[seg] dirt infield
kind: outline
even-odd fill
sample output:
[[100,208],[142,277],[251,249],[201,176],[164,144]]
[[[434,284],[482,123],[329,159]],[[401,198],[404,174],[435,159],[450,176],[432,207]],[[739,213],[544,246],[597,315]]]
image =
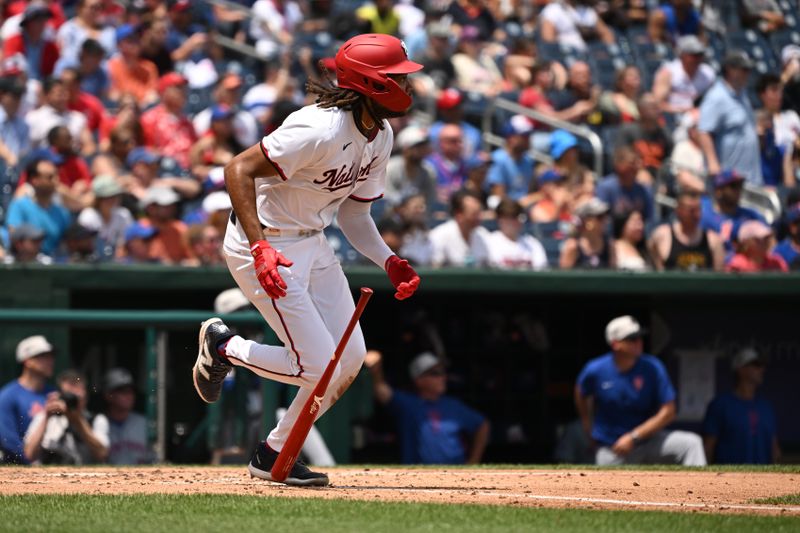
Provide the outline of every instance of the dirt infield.
[[796,493],[800,484],[800,474],[766,473],[599,470],[516,470],[465,469],[443,470],[388,468],[328,468],[332,487],[302,489],[251,479],[244,467],[183,467],[163,466],[142,468],[85,467],[81,468],[0,468],[0,494],[118,494],[169,493],[173,494],[214,493],[391,501],[486,504],[533,507],[565,507],[607,509],[625,509],[766,514],[780,514],[800,517],[800,505],[754,505],[753,499]]

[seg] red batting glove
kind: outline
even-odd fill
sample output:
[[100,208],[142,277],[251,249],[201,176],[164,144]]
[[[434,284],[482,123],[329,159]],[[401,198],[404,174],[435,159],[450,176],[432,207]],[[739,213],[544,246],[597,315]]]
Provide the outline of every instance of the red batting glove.
[[415,292],[418,287],[421,279],[410,265],[407,260],[401,259],[396,255],[392,255],[386,260],[385,269],[392,283],[397,290],[395,294],[395,299],[402,300],[408,298]]
[[249,248],[254,259],[254,266],[258,280],[260,284],[270,298],[277,299],[286,295],[286,291],[287,285],[280,275],[277,268],[278,266],[291,267],[294,263],[286,259],[281,253],[276,250],[265,240],[258,240]]

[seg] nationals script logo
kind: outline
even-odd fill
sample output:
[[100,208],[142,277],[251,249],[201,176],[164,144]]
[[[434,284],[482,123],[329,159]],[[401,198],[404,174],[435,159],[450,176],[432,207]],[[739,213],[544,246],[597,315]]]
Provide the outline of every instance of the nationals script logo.
[[315,184],[319,184],[327,191],[332,192],[349,187],[355,182],[365,181],[370,173],[372,166],[377,159],[377,155],[366,165],[359,168],[354,164],[349,167],[345,164],[340,169],[330,169],[323,172],[322,178],[314,181]]

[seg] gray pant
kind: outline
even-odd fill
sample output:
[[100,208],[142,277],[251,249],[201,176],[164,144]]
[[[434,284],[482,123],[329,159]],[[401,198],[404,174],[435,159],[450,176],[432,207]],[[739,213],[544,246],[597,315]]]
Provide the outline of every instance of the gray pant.
[[641,442],[626,456],[621,456],[614,453],[610,447],[600,447],[596,453],[595,460],[597,465],[650,464],[678,464],[686,466],[703,466],[707,464],[701,437],[695,433],[683,431],[660,431],[648,439]]

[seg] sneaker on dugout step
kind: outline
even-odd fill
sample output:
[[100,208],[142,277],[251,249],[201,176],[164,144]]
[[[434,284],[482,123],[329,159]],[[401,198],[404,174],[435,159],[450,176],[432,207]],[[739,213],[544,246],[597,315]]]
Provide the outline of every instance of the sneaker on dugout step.
[[224,379],[232,367],[230,363],[223,360],[219,355],[216,348],[219,344],[233,336],[229,328],[218,318],[212,318],[202,323],[199,334],[199,350],[196,362],[193,368],[193,377],[194,385],[201,399],[208,403],[214,403],[219,397],[221,392]]
[[[248,466],[248,470],[252,477],[256,477],[264,480],[273,481],[271,471],[273,465],[279,453],[267,448],[264,443],[260,443],[257,447]],[[311,471],[305,464],[298,460],[293,466],[287,477],[282,483],[295,486],[326,486],[330,483],[327,474]]]

